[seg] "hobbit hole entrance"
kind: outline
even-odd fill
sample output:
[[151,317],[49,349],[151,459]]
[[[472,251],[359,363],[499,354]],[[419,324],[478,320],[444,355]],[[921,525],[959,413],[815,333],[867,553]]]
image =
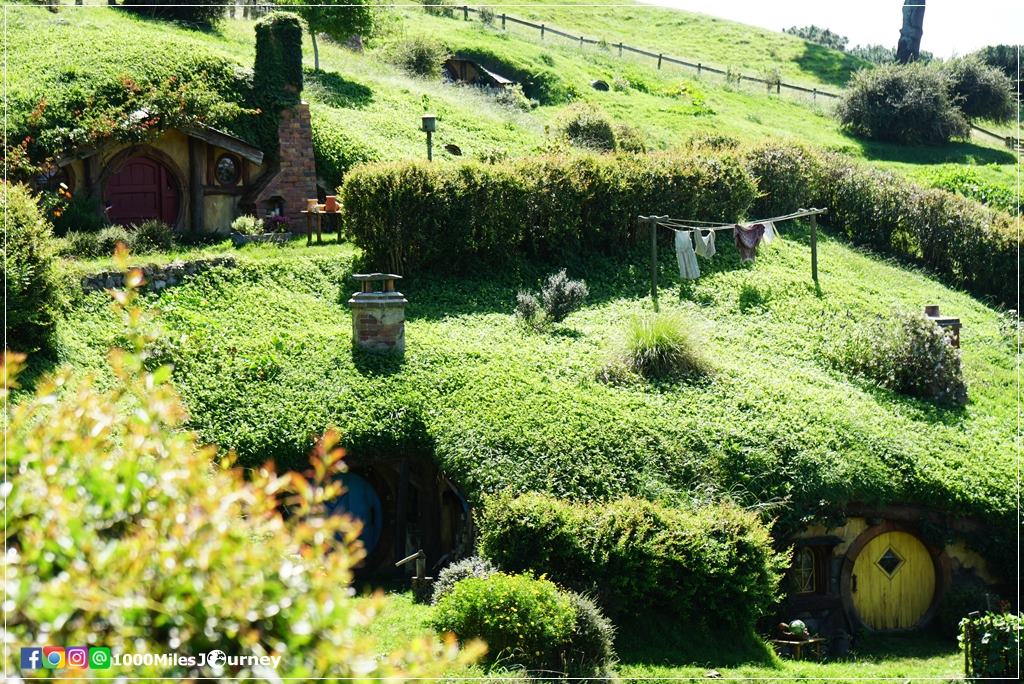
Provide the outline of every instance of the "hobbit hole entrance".
[[173,226],[178,222],[180,204],[180,188],[174,173],[161,162],[145,156],[136,156],[125,160],[107,181],[103,196],[109,220],[116,224],[139,224],[145,221],[155,219]]

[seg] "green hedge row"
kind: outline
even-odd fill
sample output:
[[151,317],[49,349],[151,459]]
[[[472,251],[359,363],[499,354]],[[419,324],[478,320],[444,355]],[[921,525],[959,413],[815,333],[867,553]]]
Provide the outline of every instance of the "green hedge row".
[[750,626],[774,603],[785,558],[773,549],[770,531],[754,514],[727,503],[691,510],[665,507],[642,499],[624,498],[601,504],[572,503],[543,494],[532,493],[519,496],[500,494],[488,499],[479,515],[480,547],[482,554],[506,570],[544,573],[559,584],[580,591],[595,591],[599,602],[615,613],[628,615],[647,608],[671,613],[683,621],[699,621],[712,615],[717,625]]
[[346,228],[364,252],[371,268],[395,269],[404,274],[426,270],[467,270],[477,265],[497,265],[518,254],[551,259],[584,252],[615,252],[630,244],[635,237],[638,214],[657,213],[729,221],[739,218],[755,198],[755,185],[736,155],[695,154],[690,156],[558,156],[519,160],[499,165],[472,163],[455,165],[406,162],[364,166],[351,170],[339,190],[346,208]]
[[756,208],[769,213],[812,205],[830,208],[821,221],[851,242],[924,266],[949,283],[1016,309],[1016,279],[1019,243],[1012,217],[944,190],[924,188],[897,174],[874,169],[838,153],[816,153],[798,145],[771,143],[745,152],[747,167],[757,180],[761,198]]

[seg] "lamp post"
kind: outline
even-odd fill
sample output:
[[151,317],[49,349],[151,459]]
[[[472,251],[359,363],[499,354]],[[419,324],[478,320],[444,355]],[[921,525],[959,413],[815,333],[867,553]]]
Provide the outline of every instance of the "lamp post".
[[421,126],[421,130],[426,133],[427,147],[427,155],[428,161],[432,160],[432,135],[436,128],[436,117],[432,114],[426,114],[422,116]]

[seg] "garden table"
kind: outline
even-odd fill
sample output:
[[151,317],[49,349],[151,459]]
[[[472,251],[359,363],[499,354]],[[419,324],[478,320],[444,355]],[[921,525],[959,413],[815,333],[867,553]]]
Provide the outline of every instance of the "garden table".
[[339,243],[341,239],[340,209],[332,212],[324,211],[312,211],[304,210],[300,212],[306,216],[307,238],[307,246],[312,245],[313,230],[315,224],[318,245],[323,243],[322,236],[323,221],[324,217],[328,218],[329,224],[333,221],[333,225],[328,225],[328,230],[336,230]]
[[778,647],[790,648],[794,660],[804,660],[804,647],[809,646],[814,653],[815,659],[819,661],[823,660],[823,646],[826,641],[825,637],[814,637],[802,640],[790,639],[774,639],[770,642],[775,646],[777,651],[781,653],[783,649]]

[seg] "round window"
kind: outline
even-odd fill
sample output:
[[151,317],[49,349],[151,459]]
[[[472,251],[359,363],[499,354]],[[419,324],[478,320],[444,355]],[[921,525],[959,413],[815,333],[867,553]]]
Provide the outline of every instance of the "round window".
[[241,162],[235,157],[225,153],[218,158],[215,168],[215,176],[218,183],[227,186],[236,184],[240,178],[241,172]]

